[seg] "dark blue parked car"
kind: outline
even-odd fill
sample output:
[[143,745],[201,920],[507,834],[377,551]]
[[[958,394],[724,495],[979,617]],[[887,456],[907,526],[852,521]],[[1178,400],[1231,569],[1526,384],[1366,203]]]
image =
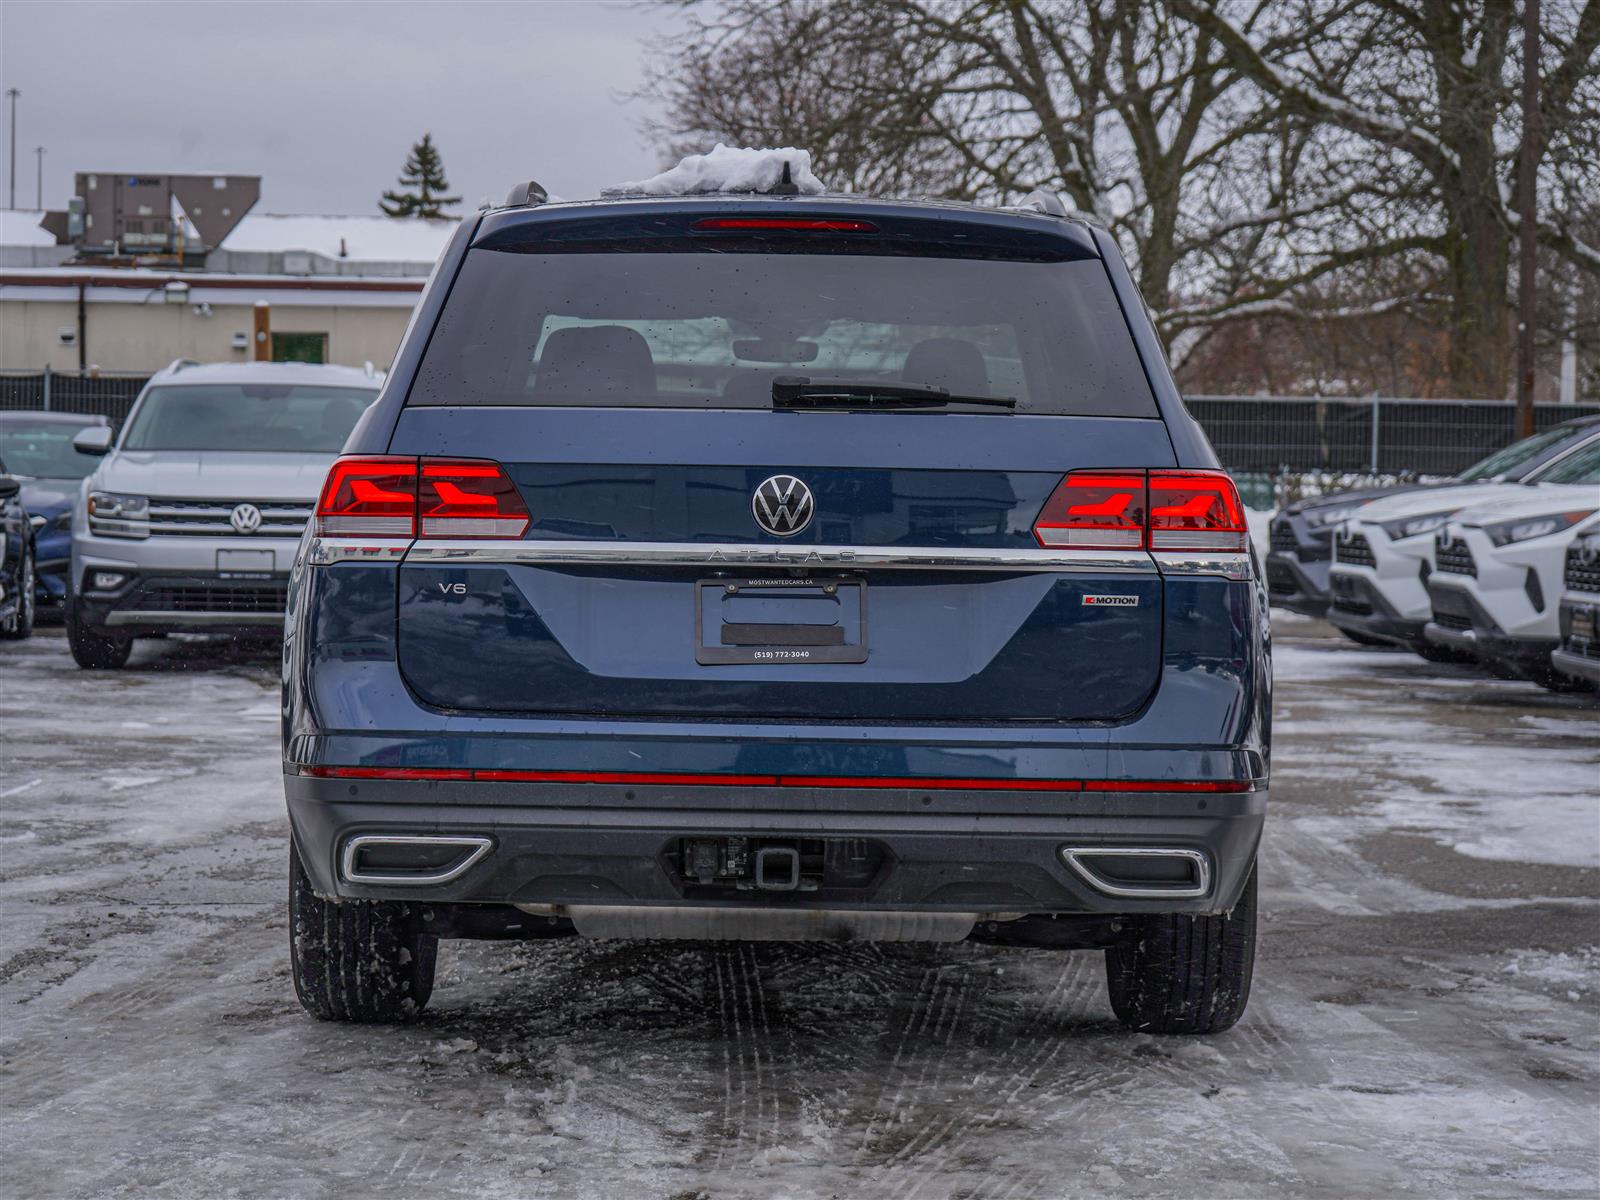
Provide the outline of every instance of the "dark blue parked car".
[[1169,1033],[1217,1032],[1238,1020],[1248,998],[1255,940],[1255,864],[1269,777],[1270,682],[1267,609],[1237,493],[1179,398],[1149,319],[1111,237],[1047,199],[1024,211],[827,196],[731,195],[547,205],[531,186],[524,201],[467,218],[442,256],[384,388],[330,473],[292,579],[285,650],[284,759],[290,820],[293,971],[302,1004],[323,1019],[403,1020],[428,1001],[440,936],[943,940],[1105,950],[1113,1008],[1129,1027]]
[[22,501],[33,516],[44,520],[37,530],[35,576],[37,601],[42,605],[59,607],[65,599],[70,563],[72,510],[80,492],[79,482],[99,464],[96,458],[74,451],[72,439],[87,426],[108,424],[106,417],[33,410],[0,412],[0,457],[22,481]]

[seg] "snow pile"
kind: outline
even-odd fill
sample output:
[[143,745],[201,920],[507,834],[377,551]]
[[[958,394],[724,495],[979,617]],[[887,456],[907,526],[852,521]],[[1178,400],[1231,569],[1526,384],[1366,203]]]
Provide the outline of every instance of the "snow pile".
[[782,180],[784,164],[789,165],[791,181],[803,195],[821,194],[826,189],[812,171],[810,151],[794,148],[737,148],[718,143],[710,153],[686,156],[673,168],[644,180],[625,183],[601,190],[602,196],[644,195],[669,196],[724,193],[768,192]]
[[434,263],[460,222],[456,220],[395,219],[383,216],[299,215],[247,213],[219,247],[226,251],[258,252],[309,251],[328,258],[370,262]]
[[52,246],[57,244],[55,237],[40,226],[39,222],[45,215],[43,210],[0,210],[0,245],[13,246]]

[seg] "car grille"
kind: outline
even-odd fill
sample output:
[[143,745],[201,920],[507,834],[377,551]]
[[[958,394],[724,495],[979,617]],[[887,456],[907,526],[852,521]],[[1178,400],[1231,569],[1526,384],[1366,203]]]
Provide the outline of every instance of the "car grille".
[[1335,539],[1335,561],[1341,564],[1358,566],[1375,567],[1376,563],[1370,543],[1363,533],[1355,532],[1346,537],[1342,536]]
[[1335,594],[1332,600],[1332,607],[1342,611],[1356,615],[1371,616],[1374,610],[1372,604],[1365,600],[1349,595]]
[[1591,543],[1586,547],[1581,539],[1568,548],[1565,559],[1564,582],[1567,589],[1584,592],[1600,593],[1600,547]]
[[1274,551],[1294,554],[1298,551],[1299,545],[1298,540],[1291,525],[1285,521],[1272,524],[1270,535],[1270,549]]
[[220,583],[211,585],[173,584],[147,584],[129,606],[143,610],[189,612],[282,613],[287,606],[287,583]]
[[[203,536],[299,538],[315,506],[310,502],[237,500],[150,498],[149,529],[152,535]],[[244,535],[232,525],[230,517],[240,504],[252,504],[262,516],[259,528]]]
[[1458,541],[1445,542],[1441,539],[1436,539],[1436,571],[1476,577],[1477,573],[1476,564],[1469,547],[1464,542]]

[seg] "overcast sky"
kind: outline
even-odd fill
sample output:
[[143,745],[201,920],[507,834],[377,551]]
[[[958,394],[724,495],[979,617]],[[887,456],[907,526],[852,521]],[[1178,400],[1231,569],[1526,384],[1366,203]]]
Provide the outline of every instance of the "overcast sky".
[[[375,213],[379,192],[392,185],[413,141],[431,130],[452,187],[470,209],[486,194],[499,201],[516,180],[533,178],[567,199],[594,195],[601,186],[654,173],[659,165],[638,126],[651,106],[626,97],[641,85],[646,44],[673,27],[671,15],[625,4],[552,0],[499,3],[211,0],[196,3],[0,0],[0,90],[18,88],[17,205],[32,208],[36,187],[35,145],[45,145],[44,198],[47,209],[64,206],[75,171],[222,172],[261,175],[263,197],[256,211],[288,213]],[[6,201],[8,161],[0,158],[0,206]],[[0,108],[0,138],[6,138],[8,112]]]

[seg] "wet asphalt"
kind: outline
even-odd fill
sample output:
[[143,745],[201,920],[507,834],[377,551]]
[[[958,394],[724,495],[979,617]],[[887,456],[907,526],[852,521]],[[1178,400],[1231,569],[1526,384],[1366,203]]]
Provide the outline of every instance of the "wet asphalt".
[[289,981],[275,651],[172,639],[142,644],[124,672],[78,671],[57,628],[0,651],[0,1196],[49,1196],[876,1197],[1592,1196],[1600,1192],[1600,711],[1591,702],[1346,644],[1321,623],[1286,617],[1277,626],[1279,676],[1272,809],[1262,855],[1262,940],[1252,1007],[1236,1029],[1211,1039],[1163,1039],[1122,1032],[1111,1019],[1099,955],[960,946],[446,942],[433,1003],[419,1024],[397,1029],[321,1025],[300,1013]]

